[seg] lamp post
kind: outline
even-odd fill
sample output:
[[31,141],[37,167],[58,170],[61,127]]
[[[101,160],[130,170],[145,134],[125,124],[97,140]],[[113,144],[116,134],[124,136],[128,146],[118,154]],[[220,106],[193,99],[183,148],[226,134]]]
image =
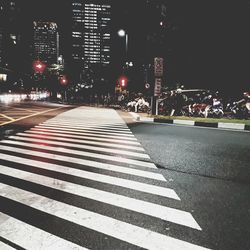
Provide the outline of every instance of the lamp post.
[[128,34],[125,30],[121,29],[118,31],[118,35],[121,37],[125,37],[125,57],[127,58],[125,58],[127,62],[128,56]]

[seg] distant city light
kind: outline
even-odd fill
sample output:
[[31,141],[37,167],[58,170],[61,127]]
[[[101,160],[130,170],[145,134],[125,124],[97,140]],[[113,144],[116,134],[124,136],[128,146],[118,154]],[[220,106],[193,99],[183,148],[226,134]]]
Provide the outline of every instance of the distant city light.
[[126,34],[125,30],[121,29],[118,31],[118,35],[121,37],[124,37]]
[[127,78],[126,76],[121,76],[118,81],[120,86],[123,88],[125,88],[127,84],[128,79]]
[[46,66],[47,65],[42,62],[38,60],[36,61],[34,61],[33,64],[33,68],[36,73],[43,73],[46,67]]
[[63,85],[67,85],[68,84],[68,80],[66,76],[65,75],[61,75],[59,78],[60,84]]

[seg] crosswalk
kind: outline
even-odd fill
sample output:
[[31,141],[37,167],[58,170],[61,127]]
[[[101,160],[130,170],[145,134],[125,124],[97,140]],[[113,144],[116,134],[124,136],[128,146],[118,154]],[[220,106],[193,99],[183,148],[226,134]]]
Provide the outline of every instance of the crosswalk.
[[[181,199],[158,170],[153,162],[122,119],[115,110],[79,107],[63,113],[26,131],[18,133],[0,141],[0,249],[124,249],[161,249],[180,250],[184,249],[201,250],[206,248],[184,239],[179,239],[166,232],[164,228],[174,226],[201,233],[202,229],[190,212],[181,209]],[[169,201],[174,201],[177,207],[168,206]]]

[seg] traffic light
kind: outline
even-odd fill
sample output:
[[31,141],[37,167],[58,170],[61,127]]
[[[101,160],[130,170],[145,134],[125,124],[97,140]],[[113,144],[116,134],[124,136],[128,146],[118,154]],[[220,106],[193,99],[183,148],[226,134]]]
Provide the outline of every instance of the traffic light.
[[33,64],[33,68],[36,73],[43,73],[46,68],[46,64],[41,61],[37,60],[38,61],[34,61]]
[[124,89],[125,87],[126,89],[128,79],[124,76],[121,76],[119,79],[119,83],[120,87]]
[[60,74],[59,79],[60,84],[64,86],[68,84],[68,80],[66,76],[65,75],[61,75]]

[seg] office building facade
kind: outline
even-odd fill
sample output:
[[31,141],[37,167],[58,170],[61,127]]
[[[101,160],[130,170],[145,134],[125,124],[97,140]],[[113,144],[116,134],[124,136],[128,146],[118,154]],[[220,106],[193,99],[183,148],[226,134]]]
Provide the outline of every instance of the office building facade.
[[59,36],[57,24],[54,22],[48,22],[34,21],[33,24],[34,30],[34,34],[33,59],[36,60],[40,60],[48,64],[48,65],[55,64],[56,64],[59,56]]
[[100,3],[97,1],[93,1],[73,0],[72,3],[72,58],[73,62],[78,64],[81,67],[88,67],[88,65],[97,65],[106,66],[110,64],[111,56],[111,4],[107,3]]

